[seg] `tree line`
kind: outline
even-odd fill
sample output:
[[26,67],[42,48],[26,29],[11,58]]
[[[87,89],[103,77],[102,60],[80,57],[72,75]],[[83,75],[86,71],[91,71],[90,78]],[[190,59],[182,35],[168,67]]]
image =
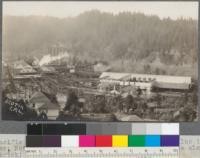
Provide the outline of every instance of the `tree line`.
[[191,75],[195,75],[194,69],[197,69],[197,61],[198,25],[197,20],[180,18],[176,20],[168,18],[161,19],[157,16],[153,15],[149,16],[140,13],[122,12],[116,15],[96,10],[92,10],[81,14],[78,16],[71,18],[61,18],[38,16],[19,17],[17,16],[3,16],[3,37],[4,49],[3,51],[5,55],[15,59],[29,55],[41,57],[40,56],[47,53],[47,48],[56,43],[62,43],[74,56],[78,56],[82,59],[86,59],[89,61],[100,60],[107,61],[111,66],[114,71],[123,71],[145,73],[166,74]]

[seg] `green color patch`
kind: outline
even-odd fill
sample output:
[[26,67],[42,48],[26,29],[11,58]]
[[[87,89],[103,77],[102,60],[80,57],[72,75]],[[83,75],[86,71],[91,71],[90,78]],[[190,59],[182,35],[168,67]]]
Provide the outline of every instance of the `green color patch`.
[[145,145],[145,136],[143,135],[129,135],[128,138],[128,146],[131,147],[144,147]]

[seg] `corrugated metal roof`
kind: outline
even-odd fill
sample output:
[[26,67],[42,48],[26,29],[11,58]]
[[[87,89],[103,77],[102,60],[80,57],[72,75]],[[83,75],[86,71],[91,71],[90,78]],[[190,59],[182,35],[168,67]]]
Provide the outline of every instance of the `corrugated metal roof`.
[[119,80],[127,76],[127,75],[131,75],[127,73],[117,73],[107,72],[103,72],[100,77],[101,78],[111,79],[115,80]]
[[160,88],[176,89],[184,89],[182,90],[186,89],[189,89],[189,87],[190,89],[189,84],[183,83],[175,83],[161,82],[157,82],[153,84],[155,85],[153,86]]
[[120,80],[121,79],[126,78],[129,74],[131,77],[132,78],[136,78],[140,80],[144,80],[145,82],[146,78],[148,80],[156,80],[158,82],[176,83],[180,83],[191,84],[192,80],[192,78],[188,76],[176,76],[162,75],[158,75],[142,74],[126,73],[107,72],[103,72],[100,77],[100,79],[107,77],[106,79]]

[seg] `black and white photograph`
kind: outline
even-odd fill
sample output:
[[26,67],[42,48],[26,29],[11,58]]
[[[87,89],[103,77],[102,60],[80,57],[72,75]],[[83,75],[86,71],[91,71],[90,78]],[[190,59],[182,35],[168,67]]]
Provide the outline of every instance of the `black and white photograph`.
[[183,1],[62,1],[4,1],[2,14],[2,105],[2,119],[18,121],[72,121],[117,122],[188,122],[197,121],[198,101],[197,93],[198,89],[198,2]]

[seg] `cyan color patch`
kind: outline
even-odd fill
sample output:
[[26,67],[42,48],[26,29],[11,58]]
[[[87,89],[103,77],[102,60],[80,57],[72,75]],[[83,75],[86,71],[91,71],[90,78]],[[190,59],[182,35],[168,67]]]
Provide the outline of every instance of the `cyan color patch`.
[[161,139],[160,135],[146,135],[145,138],[145,146],[150,147],[160,147],[161,145]]

